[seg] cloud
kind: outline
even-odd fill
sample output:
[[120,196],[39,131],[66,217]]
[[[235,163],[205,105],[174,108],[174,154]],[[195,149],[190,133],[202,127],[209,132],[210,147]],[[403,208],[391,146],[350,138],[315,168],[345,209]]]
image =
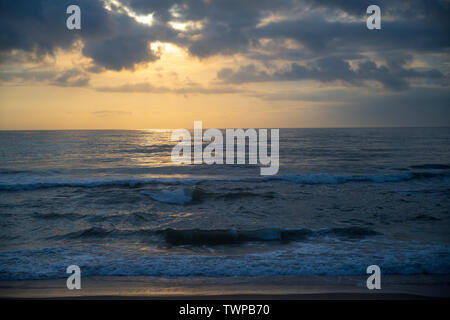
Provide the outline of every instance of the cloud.
[[[159,40],[176,39],[177,31],[172,29],[167,26],[156,23],[150,27],[139,23],[128,15],[106,9],[102,1],[98,0],[54,1],[48,0],[0,0],[0,55],[5,56],[15,50],[20,50],[38,55],[53,55],[57,49],[71,49],[76,42],[83,41],[83,53],[86,57],[91,58],[94,64],[104,68],[113,70],[132,69],[138,64],[158,60],[158,54],[149,48],[149,42]],[[66,8],[71,4],[75,4],[81,7],[82,30],[67,30],[66,25]]]
[[[100,66],[110,70],[132,69],[138,64],[158,60],[159,54],[149,49],[148,44],[153,41],[170,42],[187,48],[190,54],[202,58],[217,55],[250,54],[249,49],[261,47],[261,39],[291,39],[299,42],[303,47],[325,56],[331,53],[359,53],[369,50],[405,50],[422,51],[439,50],[450,46],[450,24],[446,18],[450,14],[449,1],[435,0],[392,1],[326,0],[315,1],[307,0],[231,0],[225,1],[167,0],[163,1],[121,0],[122,5],[141,14],[152,13],[154,18],[151,26],[139,23],[132,17],[113,6],[108,11],[101,0],[52,1],[48,0],[0,0],[0,53],[16,49],[43,54],[52,54],[56,48],[70,48],[78,39],[84,43],[83,54]],[[351,16],[365,17],[368,4],[377,4],[381,6],[383,15],[390,18],[382,21],[383,29],[374,33],[366,29],[364,19],[354,20],[339,16],[339,10]],[[82,30],[70,31],[65,28],[65,9],[70,3],[79,5],[82,12]],[[174,30],[170,25],[170,21],[181,22],[195,21],[202,25],[201,29]],[[279,17],[263,23],[269,17]]]
[[[233,0],[221,1],[173,0],[157,1],[135,0],[119,0],[120,6],[111,5],[107,9],[103,0],[18,0],[14,1],[0,0],[0,63],[6,64],[19,59],[26,61],[34,60],[43,55],[53,55],[59,49],[70,49],[81,42],[83,55],[92,61],[86,72],[97,73],[107,70],[134,70],[139,66],[159,60],[162,53],[151,49],[150,43],[158,41],[170,43],[185,48],[189,54],[202,59],[217,55],[238,55],[248,62],[235,69],[223,69],[218,72],[218,78],[226,83],[314,80],[324,83],[340,81],[351,87],[375,81],[390,90],[408,90],[415,79],[448,85],[448,71],[441,70],[448,62],[448,51],[450,44],[449,0],[414,0],[406,2],[401,0],[380,1],[352,0]],[[365,25],[366,9],[369,4],[378,4],[382,9],[382,30],[367,30]],[[67,30],[65,23],[67,16],[65,9],[70,4],[77,4],[81,8],[82,30]],[[88,83],[88,77],[67,74],[53,79],[53,84],[82,86]],[[440,59],[428,59],[432,65],[425,69],[414,69],[406,65],[417,55],[434,56],[441,54]],[[191,92],[208,94],[227,89],[188,88],[180,88],[178,93]],[[200,27],[179,30],[172,27],[171,22],[186,23],[195,21]],[[151,25],[139,23],[133,16],[152,14],[153,18]],[[177,92],[166,88],[154,88],[144,86],[141,92]],[[122,92],[133,92],[133,85],[123,85]],[[284,68],[272,66],[278,61],[288,65]],[[39,75],[28,73],[30,79],[38,79]],[[266,65],[266,69],[255,67],[261,62]],[[392,61],[399,57],[411,57],[406,60]]]
[[[101,1],[80,0],[76,1],[22,0],[12,1],[0,0],[0,35],[2,40],[0,43],[0,51],[5,51],[17,49],[40,54],[53,54],[56,49],[60,48],[67,49],[71,47],[75,41],[81,38],[90,39],[98,38],[100,39],[109,33],[108,27],[110,24],[109,14],[105,11]],[[66,8],[71,4],[77,4],[82,8],[83,32],[73,31],[69,31],[66,27]]]
[[52,79],[51,84],[55,86],[70,87],[83,87],[88,85],[89,83],[89,77],[84,73],[77,69],[71,69],[63,72],[62,73],[57,75]]
[[144,82],[143,83],[125,84],[120,86],[112,87],[100,87],[96,88],[97,91],[104,92],[127,93],[151,93],[164,94],[168,93],[173,94],[180,94],[184,95],[193,94],[231,94],[243,92],[241,90],[231,87],[206,87],[193,83],[183,87],[173,88],[162,86],[154,86],[148,83]]
[[387,66],[383,65],[379,66],[374,62],[370,60],[365,60],[358,63],[356,69],[353,69],[349,63],[342,57],[332,57],[318,59],[307,65],[301,65],[293,62],[288,68],[277,70],[271,73],[263,70],[258,70],[255,65],[242,66],[235,70],[228,68],[221,69],[217,74],[218,79],[226,83],[231,83],[235,84],[253,82],[264,82],[314,80],[319,81],[324,83],[336,81],[341,81],[354,86],[358,86],[363,84],[363,82],[370,81],[378,82],[386,88],[391,90],[398,91],[404,90],[409,88],[409,84],[407,80],[412,78],[421,79],[439,79],[445,77],[442,73],[435,69],[421,71],[403,67],[407,60],[399,61],[391,61]]
[[123,111],[117,110],[98,110],[100,111],[96,111],[92,112],[93,115],[101,117],[122,116],[127,116],[132,115],[132,112]]
[[119,71],[123,69],[133,69],[139,64],[151,62],[158,60],[160,56],[159,52],[150,49],[150,43],[156,41],[171,41],[177,43],[176,36],[178,32],[165,25],[156,22],[150,27],[146,25],[138,23],[127,15],[109,13],[112,20],[110,28],[114,31],[111,34],[101,39],[86,39],[84,43],[83,54],[88,57],[92,58],[95,64],[106,69]]
[[425,24],[415,21],[383,21],[381,30],[372,31],[367,29],[364,21],[353,22],[341,21],[327,21],[326,16],[313,14],[304,19],[275,22],[254,31],[260,38],[283,39],[290,39],[298,42],[306,49],[315,55],[344,54],[355,54],[370,51],[384,52],[395,51],[429,52],[441,50],[450,47],[449,29],[444,28],[440,25],[430,24]]
[[31,68],[19,71],[0,71],[0,82],[8,82],[29,83],[36,82],[43,83],[54,86],[67,87],[84,87],[88,86],[90,78],[86,73],[75,68],[59,71],[48,71]]
[[145,33],[135,30],[128,33],[120,33],[110,38],[108,38],[100,42],[94,41],[88,41],[83,49],[83,54],[88,57],[92,58],[94,63],[98,66],[107,69],[119,71],[123,69],[134,69],[137,64],[151,62],[159,59],[158,53],[149,49],[148,37],[145,37]]
[[410,0],[406,1],[402,0],[306,0],[305,3],[308,3],[315,8],[320,8],[329,11],[340,10],[350,15],[357,17],[365,16],[365,9],[370,5],[378,5],[382,10],[383,16],[405,20],[420,20],[429,22],[433,24],[442,24],[449,25],[448,16],[450,12],[450,4],[448,0]]
[[[172,0],[162,1],[125,0],[124,3],[143,14],[153,13],[156,19],[163,21],[202,21],[203,29],[192,33],[200,36],[185,44],[191,54],[202,58],[217,54],[228,55],[248,52],[249,48],[257,46],[262,38],[288,38],[298,41],[304,46],[313,51],[331,50],[334,54],[337,50],[360,52],[369,48],[377,50],[435,50],[449,47],[449,20],[450,10],[449,1],[441,0],[414,0],[406,2],[402,0],[377,1],[361,0],[269,0],[241,1],[237,0],[219,1]],[[372,4],[377,4],[382,8],[383,24],[381,32],[370,32],[365,26],[366,8]],[[267,22],[262,27],[260,23],[271,17],[278,17]]]

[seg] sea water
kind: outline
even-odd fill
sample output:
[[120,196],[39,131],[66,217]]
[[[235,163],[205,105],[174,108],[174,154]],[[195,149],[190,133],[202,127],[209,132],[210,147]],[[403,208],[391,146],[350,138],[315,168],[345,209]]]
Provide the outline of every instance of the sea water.
[[280,129],[280,169],[276,176],[259,176],[259,165],[174,165],[170,156],[175,143],[170,140],[171,130],[94,131],[0,131],[0,280],[23,279],[64,278],[67,265],[79,265],[83,275],[145,275],[166,277],[294,275],[325,274],[335,275],[364,274],[368,265],[379,265],[383,274],[410,274],[415,273],[448,274],[450,270],[450,128],[357,128],[351,129]]

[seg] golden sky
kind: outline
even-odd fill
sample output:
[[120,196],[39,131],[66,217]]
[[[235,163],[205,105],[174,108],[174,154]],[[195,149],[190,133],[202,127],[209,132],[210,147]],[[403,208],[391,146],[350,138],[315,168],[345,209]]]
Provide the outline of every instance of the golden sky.
[[[389,23],[408,20],[397,10],[401,2],[394,3],[391,16],[377,35],[366,29],[364,12],[356,14],[346,7],[305,6],[305,1],[286,1],[286,7],[276,7],[265,1],[241,4],[230,1],[228,7],[222,7],[215,1],[204,2],[202,8],[190,7],[190,1],[167,2],[167,7],[152,7],[132,6],[137,1],[75,1],[81,7],[82,29],[68,31],[63,23],[67,17],[63,5],[52,7],[33,0],[27,3],[40,3],[41,14],[20,11],[15,17],[7,11],[3,17],[7,28],[0,31],[0,39],[6,39],[0,51],[0,130],[62,129],[111,129],[192,128],[194,120],[202,120],[204,127],[352,127],[370,126],[448,125],[448,68],[448,39],[430,39],[441,45],[425,51],[395,40],[405,36],[389,30]],[[333,28],[338,23],[346,33],[334,35],[333,51],[326,47],[331,39],[321,39],[314,33],[325,28]],[[380,49],[369,41],[360,45],[359,36],[384,44]],[[299,33],[303,25],[309,26],[309,33]],[[446,27],[436,22],[435,29]],[[11,5],[10,11],[20,10]]]

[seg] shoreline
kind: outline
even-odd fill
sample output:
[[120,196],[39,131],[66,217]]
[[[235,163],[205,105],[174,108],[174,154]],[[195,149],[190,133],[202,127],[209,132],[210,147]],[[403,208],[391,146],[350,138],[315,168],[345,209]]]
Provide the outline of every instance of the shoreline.
[[374,300],[378,299],[389,300],[446,299],[450,298],[450,275],[382,275],[381,290],[367,290],[366,285],[367,276],[320,276],[316,275],[304,276],[227,277],[182,277],[170,278],[143,276],[98,276],[82,277],[80,290],[68,290],[66,286],[66,278],[55,279],[0,281],[0,299],[113,299],[128,300],[132,299],[173,300],[311,300]]

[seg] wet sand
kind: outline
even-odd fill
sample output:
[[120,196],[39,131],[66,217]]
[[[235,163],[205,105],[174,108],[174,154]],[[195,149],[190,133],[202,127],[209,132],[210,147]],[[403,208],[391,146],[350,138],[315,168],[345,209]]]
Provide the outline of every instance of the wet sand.
[[0,298],[40,299],[156,299],[171,300],[175,299],[190,300],[212,300],[216,299],[229,300],[251,299],[256,300],[279,299],[284,300],[321,299],[345,300],[360,299],[382,299],[386,300],[405,299],[425,299],[450,298],[450,275],[383,275],[380,290],[367,290],[366,285],[367,276],[288,276],[254,277],[200,278],[121,277],[82,277],[80,290],[68,290],[66,286],[66,278],[42,280],[0,281]]

